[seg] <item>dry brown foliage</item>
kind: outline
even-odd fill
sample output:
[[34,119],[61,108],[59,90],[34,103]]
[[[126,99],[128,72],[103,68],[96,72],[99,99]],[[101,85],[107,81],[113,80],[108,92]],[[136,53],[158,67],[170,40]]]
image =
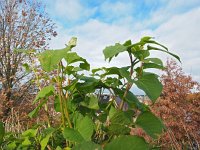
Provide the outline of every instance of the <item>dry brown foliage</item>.
[[8,99],[10,99],[12,94],[13,89],[17,90],[21,88],[23,84],[30,80],[31,76],[28,76],[24,69],[23,64],[30,63],[33,58],[28,58],[28,56],[22,53],[14,51],[17,49],[30,50],[34,49],[39,50],[44,50],[48,47],[48,42],[52,36],[56,36],[58,34],[54,30],[54,24],[45,12],[44,6],[40,2],[36,0],[1,0],[0,3],[0,87],[1,85]]
[[[41,125],[45,127],[47,127],[47,122],[49,121],[52,126],[59,124],[60,120],[59,121],[59,116],[60,114],[55,112],[53,108],[53,104],[54,98],[52,97],[49,98],[48,107],[49,107],[47,112],[44,108],[40,110],[37,117],[31,119],[28,115],[28,114],[37,106],[32,103],[36,95],[35,94],[31,94],[26,91],[27,92],[19,93],[18,92],[14,93],[14,97],[15,99],[19,99],[19,97],[22,97],[23,99],[17,101],[15,100],[11,100],[7,101],[5,93],[1,92],[0,93],[0,100],[1,98],[0,105],[0,120],[4,122],[5,124],[5,128],[7,132],[20,133],[36,125]],[[4,115],[6,110],[7,113],[8,111],[7,115]]]
[[199,149],[200,133],[200,93],[192,93],[191,90],[199,90],[199,83],[192,80],[192,77],[184,74],[181,67],[178,66],[176,62],[172,60],[168,60],[166,70],[165,68],[165,73],[161,78],[164,86],[162,95],[155,105],[152,106],[152,111],[163,120],[167,128],[167,130],[162,136],[159,142],[162,145],[163,149],[167,149],[171,148],[178,149]]

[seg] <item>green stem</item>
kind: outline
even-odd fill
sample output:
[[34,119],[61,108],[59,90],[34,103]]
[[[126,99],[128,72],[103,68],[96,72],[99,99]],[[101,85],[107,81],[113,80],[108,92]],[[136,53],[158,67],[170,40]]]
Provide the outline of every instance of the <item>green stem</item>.
[[[123,109],[124,105],[125,99],[129,91],[133,84],[134,83],[127,83],[126,89],[121,102],[119,108],[121,111]],[[133,72],[133,70],[134,64],[137,59],[133,60],[133,58],[131,52],[129,52],[129,56],[131,64],[130,77],[131,78],[132,78]]]
[[[36,84],[38,87],[40,92],[42,88],[41,88],[39,80],[39,75],[38,77],[37,72],[34,66],[33,67],[33,62],[31,62],[31,63],[33,70],[36,80]],[[50,117],[48,111],[48,106],[46,102],[44,106],[44,107],[47,117],[48,127],[50,127],[51,126],[50,121]]]
[[51,127],[50,121],[50,117],[48,111],[48,105],[46,104],[45,103],[44,108],[46,112],[47,118],[48,127]]
[[[68,90],[65,98],[64,96],[65,99],[65,104],[66,112],[65,112],[67,120],[68,120],[68,125],[69,123],[70,128],[72,128],[72,123],[71,123],[69,114],[67,106],[67,100],[69,99]],[[68,79],[68,85],[70,85],[71,84],[69,78]],[[64,95],[64,93],[62,94]]]
[[63,103],[61,95],[60,85],[58,88],[59,99],[60,103],[61,114],[62,118],[62,123],[65,128],[65,120],[63,107]]
[[62,119],[62,123],[65,128],[65,119],[63,107],[62,94],[62,90],[61,92],[62,88],[62,83],[61,83],[59,78],[60,76],[59,77],[60,71],[60,67],[61,67],[59,62],[59,65],[57,73],[57,77],[58,91],[59,98],[60,104],[61,113]]
[[70,128],[72,128],[72,124],[71,123],[69,114],[67,106],[67,99],[69,98],[65,98],[65,97],[63,93],[62,94],[64,98],[65,110],[65,115],[66,117]]
[[125,99],[129,91],[132,86],[132,83],[128,83],[124,94],[122,100],[120,104],[119,109],[122,110],[124,106]]
[[[67,106],[68,92],[66,93],[66,97],[64,94],[62,89],[61,88],[61,92],[60,95],[61,93],[61,98],[64,100],[63,103],[62,102],[64,108],[63,109],[64,116],[66,117],[69,127],[72,128],[72,123],[71,123],[69,114]],[[63,65],[61,61],[60,60],[59,66],[61,67],[61,71],[62,75],[60,76],[62,77],[60,83],[59,81],[60,87],[62,87],[63,75]],[[70,81],[68,78],[68,85],[70,85]]]

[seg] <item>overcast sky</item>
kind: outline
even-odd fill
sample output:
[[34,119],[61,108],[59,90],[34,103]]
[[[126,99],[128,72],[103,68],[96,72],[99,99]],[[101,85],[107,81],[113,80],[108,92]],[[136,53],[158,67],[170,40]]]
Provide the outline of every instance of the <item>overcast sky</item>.
[[[200,82],[200,0],[104,0],[45,0],[47,11],[57,26],[58,36],[50,41],[50,48],[62,48],[72,36],[78,37],[78,44],[75,49],[80,55],[88,60],[92,68],[106,66],[114,66],[112,65],[122,66],[128,64],[126,53],[109,64],[104,61],[104,57],[102,51],[107,45],[112,45],[117,42],[123,42],[129,39],[137,41],[143,36],[153,36],[158,41],[166,45],[170,51],[180,56],[182,61],[181,65],[186,73],[191,75],[196,80]],[[165,61],[166,57],[159,53],[155,53],[154,56],[161,56]]]

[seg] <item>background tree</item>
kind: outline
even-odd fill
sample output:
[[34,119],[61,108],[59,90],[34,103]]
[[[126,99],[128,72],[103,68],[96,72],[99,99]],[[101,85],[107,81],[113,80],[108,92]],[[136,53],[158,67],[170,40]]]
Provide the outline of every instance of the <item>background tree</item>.
[[[168,148],[172,146],[176,149],[182,149],[184,146],[184,149],[192,148],[197,149],[199,148],[200,134],[199,135],[200,130],[199,125],[200,121],[199,114],[200,102],[199,83],[193,80],[191,76],[185,74],[180,66],[173,60],[167,60],[166,67],[163,74],[161,78],[163,85],[163,92],[162,96],[153,107],[153,111],[163,120],[167,128],[167,132],[161,137],[161,142],[163,146]],[[196,91],[196,93],[192,92]]]
[[58,34],[54,30],[54,25],[48,16],[45,12],[45,9],[43,5],[37,1],[29,0],[4,0],[6,1],[1,0],[0,3],[0,85],[2,85],[2,88],[6,94],[7,99],[10,99],[12,94],[11,89],[22,86],[18,84],[24,84],[27,74],[24,73],[23,64],[31,61],[24,54],[17,52],[13,52],[17,49],[22,49],[26,50],[30,49],[45,50],[48,45],[47,41],[51,39],[51,36],[55,36]]
[[186,75],[183,71],[181,67],[175,62],[177,61],[171,60],[167,60],[166,64],[166,68],[164,71],[164,73],[161,78],[162,78],[162,82],[164,86],[163,93],[162,91],[164,99],[167,98],[171,98],[169,99],[174,100],[176,101],[178,99],[185,99],[187,95],[191,93],[191,90],[198,90],[198,82],[194,81],[190,75]]

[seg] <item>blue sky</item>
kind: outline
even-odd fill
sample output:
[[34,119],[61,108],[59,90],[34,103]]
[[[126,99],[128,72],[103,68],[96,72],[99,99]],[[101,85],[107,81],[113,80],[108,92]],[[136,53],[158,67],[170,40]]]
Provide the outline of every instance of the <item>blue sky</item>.
[[105,1],[99,0],[46,0],[46,4],[50,14],[53,19],[59,22],[67,28],[70,28],[74,26],[79,25],[86,23],[89,19],[95,19],[106,23],[113,24],[117,24],[124,21],[125,25],[128,18],[130,24],[134,25],[134,22],[141,22],[146,21],[152,18],[157,13],[159,18],[161,14],[158,14],[158,12],[162,12],[164,16],[157,21],[153,21],[147,26],[150,28],[154,28],[158,27],[161,22],[162,24],[164,20],[174,15],[183,13],[195,8],[197,8],[200,4],[200,0],[190,0],[189,2],[182,0],[175,0],[177,1],[171,0],[107,0]]
[[[128,62],[126,58],[126,54],[122,54],[119,58],[115,59],[111,63],[105,62],[102,51],[105,46],[113,44],[117,42],[123,42],[130,38],[134,41],[138,41],[143,36],[153,36],[158,41],[166,45],[172,52],[177,54],[181,57],[182,63],[181,65],[187,74],[191,74],[194,79],[200,82],[200,0],[124,0],[47,0],[43,1],[46,5],[47,12],[56,24],[57,28],[58,36],[50,41],[50,48],[62,48],[72,36],[78,37],[78,44],[75,49],[81,56],[86,58],[91,63],[92,67],[113,66],[113,65],[120,66],[127,65]],[[165,61],[168,56],[164,56],[159,53],[154,53],[153,55],[160,57]]]

